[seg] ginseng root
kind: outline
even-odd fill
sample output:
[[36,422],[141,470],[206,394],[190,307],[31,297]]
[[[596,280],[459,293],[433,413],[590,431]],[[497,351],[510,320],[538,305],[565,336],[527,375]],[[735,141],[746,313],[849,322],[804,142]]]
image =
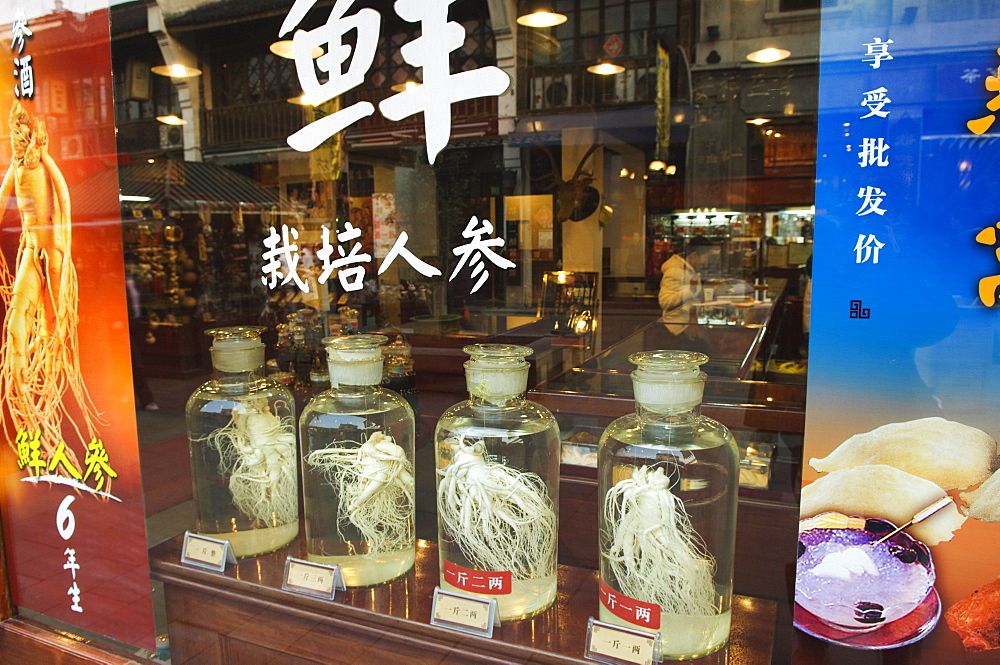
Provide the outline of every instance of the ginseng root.
[[232,419],[226,426],[216,430],[205,438],[204,442],[220,454],[219,472],[230,476],[229,487],[234,505],[250,519],[254,528],[282,526],[298,519],[298,492],[294,428],[291,418],[280,418],[271,413],[266,404],[261,404],[256,401],[234,408]]
[[716,589],[714,583],[715,561],[692,526],[682,500],[669,490],[669,479],[662,466],[651,469],[641,467],[634,470],[631,477],[618,482],[606,493],[603,504],[604,531],[602,535],[602,554],[621,593],[641,601],[660,605],[663,612],[676,615],[709,616],[719,613]]
[[369,543],[365,554],[378,555],[413,547],[414,478],[412,465],[403,449],[387,433],[375,432],[359,447],[348,441],[333,442],[330,447],[312,452],[306,456],[306,463],[318,470],[335,490],[339,501],[337,524],[338,535],[345,543],[355,540],[344,535],[343,529],[350,525],[356,529],[362,541]]
[[463,437],[444,440],[452,448],[452,462],[438,473],[441,477],[437,492],[438,513],[446,534],[477,569],[488,571],[510,571],[514,580],[524,580],[554,574],[557,531],[557,520],[554,506],[542,479],[535,473],[518,471],[498,462],[486,461],[484,444],[480,439],[468,444]]

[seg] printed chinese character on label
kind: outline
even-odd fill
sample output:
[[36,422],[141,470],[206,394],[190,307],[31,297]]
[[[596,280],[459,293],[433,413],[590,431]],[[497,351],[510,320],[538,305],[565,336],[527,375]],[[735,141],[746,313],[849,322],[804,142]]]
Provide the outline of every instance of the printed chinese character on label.
[[592,620],[589,632],[585,655],[588,659],[616,663],[624,662],[639,665],[651,665],[655,660],[657,641],[657,636],[621,628]]
[[294,559],[289,557],[286,564],[285,583],[283,587],[303,590],[326,597],[333,597],[336,584],[336,571],[325,565]]
[[603,606],[616,616],[630,623],[645,629],[656,630],[660,628],[661,617],[659,605],[643,602],[620,593],[611,588],[601,579],[599,585],[600,600]]
[[456,628],[468,632],[473,632],[491,636],[494,625],[493,621],[494,613],[490,610],[495,604],[495,599],[483,600],[463,596],[436,588],[434,594],[433,611],[431,623],[437,625]]
[[505,595],[511,593],[512,579],[512,573],[508,571],[489,572],[467,569],[445,560],[444,565],[444,580],[449,584],[464,591],[494,595]]

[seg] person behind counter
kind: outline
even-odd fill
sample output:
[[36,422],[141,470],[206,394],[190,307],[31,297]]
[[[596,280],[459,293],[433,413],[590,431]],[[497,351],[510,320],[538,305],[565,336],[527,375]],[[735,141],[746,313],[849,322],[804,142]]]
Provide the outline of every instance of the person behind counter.
[[677,333],[692,322],[692,304],[702,300],[702,286],[699,271],[704,264],[712,242],[705,238],[695,237],[687,242],[686,251],[676,253],[663,263],[661,270],[662,274],[658,298],[659,304],[663,312],[663,320],[671,332]]

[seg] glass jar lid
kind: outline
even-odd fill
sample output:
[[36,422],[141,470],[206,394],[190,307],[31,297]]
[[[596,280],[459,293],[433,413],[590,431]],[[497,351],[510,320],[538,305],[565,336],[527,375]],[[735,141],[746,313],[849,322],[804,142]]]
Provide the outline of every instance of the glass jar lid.
[[206,334],[213,338],[211,353],[213,364],[217,370],[224,372],[246,372],[259,368],[264,362],[264,345],[260,338],[266,328],[262,326],[235,326],[207,330]]
[[330,376],[332,385],[376,385],[381,383],[383,358],[381,346],[389,340],[386,336],[375,334],[359,334],[323,338],[322,343],[326,346]]
[[463,348],[464,352],[470,355],[470,359],[464,363],[467,387],[471,395],[496,404],[526,392],[529,363],[524,359],[533,353],[532,349],[524,346],[503,344],[475,344]]
[[636,353],[629,356],[629,361],[638,366],[631,374],[636,402],[641,406],[652,411],[667,413],[690,409],[701,403],[706,376],[699,367],[708,362],[709,357],[702,353],[676,350],[657,350]]

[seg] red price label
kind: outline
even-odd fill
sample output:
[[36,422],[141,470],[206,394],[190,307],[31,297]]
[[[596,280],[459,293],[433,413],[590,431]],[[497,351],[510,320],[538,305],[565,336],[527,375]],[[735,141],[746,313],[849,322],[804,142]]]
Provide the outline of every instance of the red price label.
[[655,604],[646,603],[617,592],[607,585],[602,579],[600,583],[600,598],[603,605],[616,616],[632,624],[648,629],[657,630],[660,626],[660,607]]
[[466,592],[495,595],[505,595],[511,593],[512,575],[511,571],[504,571],[492,572],[473,570],[458,566],[448,561],[444,561],[444,581],[451,585]]

